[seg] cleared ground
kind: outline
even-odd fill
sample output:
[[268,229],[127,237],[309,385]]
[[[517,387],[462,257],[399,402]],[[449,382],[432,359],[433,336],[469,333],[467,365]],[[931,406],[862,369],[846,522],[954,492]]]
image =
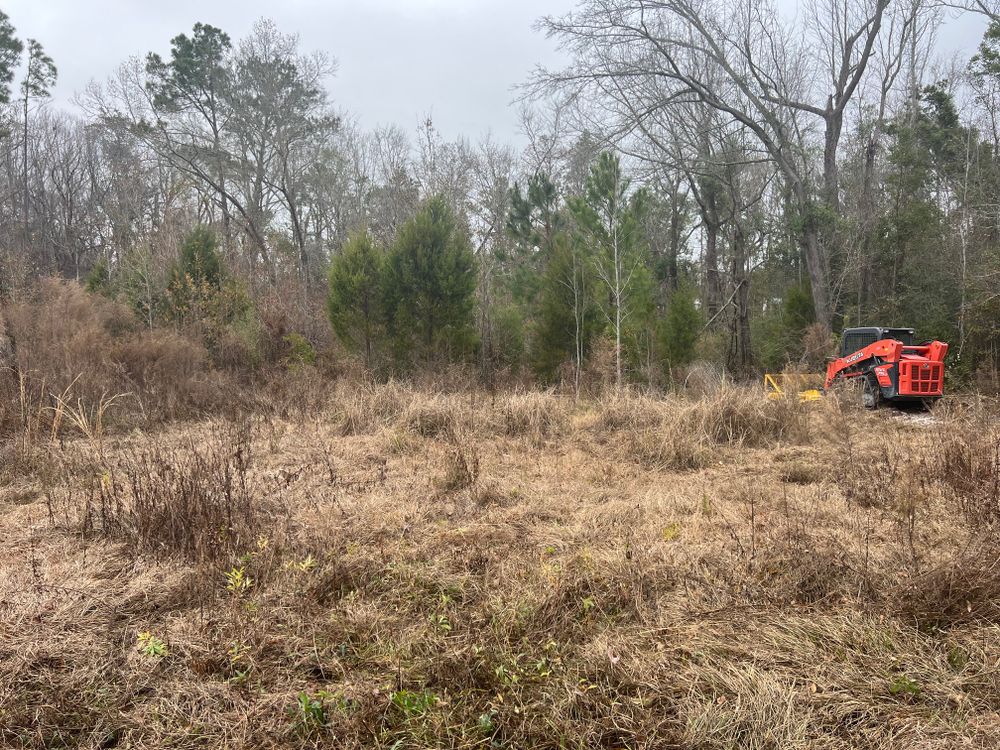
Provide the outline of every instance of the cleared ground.
[[9,747],[276,747],[943,748],[1000,746],[1000,434],[994,405],[981,401],[942,403],[932,419],[866,413],[833,399],[807,405],[768,402],[756,391],[723,388],[696,399],[620,396],[579,403],[553,394],[432,394],[392,385],[340,388],[317,403],[276,416],[177,425],[151,433],[48,439],[13,440],[5,448],[0,510],[0,742]]

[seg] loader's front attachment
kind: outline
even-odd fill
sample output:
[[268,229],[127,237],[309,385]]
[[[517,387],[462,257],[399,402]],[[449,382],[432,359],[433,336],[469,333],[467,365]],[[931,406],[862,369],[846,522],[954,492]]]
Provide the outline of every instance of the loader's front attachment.
[[803,402],[817,400],[823,397],[820,388],[822,384],[822,376],[817,374],[790,373],[764,374],[764,384],[768,398],[773,400],[783,398],[794,397]]

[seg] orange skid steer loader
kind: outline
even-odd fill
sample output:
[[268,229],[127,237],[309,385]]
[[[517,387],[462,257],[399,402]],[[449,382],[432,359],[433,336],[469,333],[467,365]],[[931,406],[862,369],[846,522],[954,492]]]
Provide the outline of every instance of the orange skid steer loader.
[[916,402],[927,405],[943,395],[944,361],[949,345],[939,341],[930,341],[917,345],[913,345],[914,330],[905,328],[862,327],[843,330],[840,357],[829,361],[824,384],[824,392],[840,382],[861,379],[863,406],[873,410],[883,402],[899,403]]

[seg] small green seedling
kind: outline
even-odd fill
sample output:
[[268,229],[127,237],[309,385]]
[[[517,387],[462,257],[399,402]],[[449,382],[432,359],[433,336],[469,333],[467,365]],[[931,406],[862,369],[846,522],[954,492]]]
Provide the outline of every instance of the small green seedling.
[[297,698],[298,721],[304,730],[315,730],[324,727],[327,723],[327,715],[324,703],[324,696],[320,694],[311,695],[305,692],[300,692]]
[[225,574],[227,590],[237,595],[241,595],[249,591],[253,584],[253,579],[247,573],[245,567],[234,567]]
[[144,655],[150,657],[163,657],[167,655],[168,649],[165,643],[160,639],[148,631],[144,631],[137,634],[137,649]]
[[496,728],[492,712],[483,712],[478,718],[477,724],[478,728],[483,734],[490,735],[494,733]]
[[419,691],[401,690],[392,694],[391,699],[393,704],[409,719],[424,716],[437,702],[437,698],[434,693],[428,690]]
[[452,626],[448,618],[445,614],[436,614],[431,616],[431,621],[435,628],[437,630],[443,633],[447,633],[452,630]]
[[672,522],[663,529],[663,538],[665,542],[671,542],[677,539],[680,535],[681,528],[679,523],[675,522]]

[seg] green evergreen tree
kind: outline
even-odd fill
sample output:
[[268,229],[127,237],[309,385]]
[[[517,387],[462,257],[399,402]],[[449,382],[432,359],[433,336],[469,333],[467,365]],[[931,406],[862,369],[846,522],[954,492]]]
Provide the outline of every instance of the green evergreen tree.
[[17,66],[24,48],[23,44],[15,35],[15,30],[6,13],[0,11],[0,105],[10,104],[11,88]]
[[958,324],[959,338],[953,344],[952,365],[971,374],[980,367],[985,375],[991,366],[994,372],[1000,371],[1000,294],[995,293],[1000,283],[1000,229],[995,218],[995,208],[1000,202],[1000,123],[995,116],[1000,96],[1000,19],[993,19],[969,67],[976,101],[981,112],[989,114],[982,136],[967,139],[969,158],[972,162],[960,181],[961,211],[977,229],[975,237],[959,238],[960,243],[969,240],[959,266],[964,266]]
[[171,40],[171,57],[169,62],[165,61],[157,53],[149,53],[146,58],[147,90],[153,95],[156,106],[167,109],[180,111],[190,109],[197,111],[215,124],[223,93],[229,77],[227,57],[231,49],[231,38],[220,29],[206,24],[196,23],[191,36],[182,33]]
[[363,352],[366,367],[371,367],[382,318],[382,281],[384,262],[383,253],[367,230],[351,237],[344,245],[340,254],[333,259],[329,273],[329,287],[327,301],[328,316],[335,334],[350,349]]
[[526,192],[522,193],[520,186],[516,183],[510,192],[510,207],[507,223],[507,231],[513,241],[511,257],[504,259],[507,292],[515,302],[529,310],[535,305],[540,285],[541,276],[552,252],[556,238],[564,228],[565,220],[560,208],[560,197],[556,186],[546,174],[537,171],[527,182]]
[[796,285],[789,288],[782,305],[782,318],[787,334],[797,339],[801,337],[807,328],[816,321],[814,303],[808,280],[802,284]]
[[438,196],[427,201],[413,218],[402,226],[387,259],[383,297],[387,330],[393,342],[397,362],[404,364],[426,363],[464,359],[473,351],[475,343],[474,309],[477,280],[475,259],[467,232],[459,226],[445,198]]
[[150,329],[154,327],[159,315],[165,312],[170,314],[169,292],[166,288],[174,277],[172,270],[169,279],[164,279],[152,252],[148,244],[141,244],[122,254],[116,266],[116,277],[113,285],[116,293],[121,295],[130,305]]
[[220,312],[217,308],[220,299],[223,277],[222,263],[218,253],[216,235],[208,227],[198,226],[189,233],[182,244],[179,258],[172,271],[167,291],[171,314],[180,318],[200,318],[205,315],[214,315]]
[[942,210],[940,194],[951,191],[958,194],[958,185],[965,179],[966,151],[971,135],[960,123],[953,99],[942,83],[923,88],[919,98],[919,109],[913,118],[905,112],[892,124],[885,185],[890,197],[887,209],[875,229],[875,246],[878,261],[876,283],[880,291],[873,305],[878,324],[913,326],[922,338],[954,339],[959,335],[955,323],[959,319],[961,302],[961,269],[956,257],[948,254],[945,231],[947,218]]
[[573,362],[574,378],[578,387],[582,368],[591,349],[594,338],[601,328],[601,314],[595,300],[597,284],[584,244],[564,233],[559,233],[554,237],[552,249],[541,278],[535,313],[536,325],[532,345],[532,361],[536,374],[543,380],[551,380],[564,362]]
[[514,304],[506,304],[495,309],[491,322],[491,338],[493,342],[493,362],[496,367],[515,374],[519,371],[525,360],[526,344],[526,328],[522,308]]
[[198,162],[210,174],[222,214],[223,239],[228,253],[232,244],[232,208],[227,181],[227,167],[231,169],[231,156],[225,152],[224,131],[233,113],[229,95],[233,77],[231,67],[231,39],[223,30],[207,24],[196,23],[190,36],[182,34],[172,38],[170,60],[166,61],[157,53],[149,53],[146,58],[146,87],[156,108],[172,115],[200,120],[207,128],[207,139],[200,139],[198,146],[185,153],[185,158]]
[[29,152],[30,148],[29,115],[29,104],[32,99],[48,99],[51,89],[55,84],[57,76],[57,69],[51,57],[47,55],[39,42],[28,38],[25,71],[20,87],[22,98],[22,135],[22,220],[25,243],[29,240],[31,228],[29,220],[30,189],[29,182]]
[[704,324],[703,317],[697,306],[697,292],[690,284],[682,284],[671,295],[659,331],[661,346],[665,363],[670,368],[684,366],[694,359],[697,343]]
[[218,243],[216,235],[210,228],[203,226],[195,227],[187,236],[181,248],[178,271],[197,285],[205,285],[217,290],[221,287],[222,277],[222,265],[218,250]]
[[775,372],[783,370],[789,362],[799,360],[802,354],[802,342],[806,331],[816,320],[812,295],[808,281],[786,288],[779,304],[769,308],[767,313],[753,321],[754,358],[766,371]]
[[113,292],[111,281],[110,268],[106,259],[100,258],[94,264],[85,279],[84,286],[87,292],[104,296],[111,297]]
[[[641,359],[641,353],[634,349],[640,331],[648,331],[653,306],[651,277],[647,264],[647,248],[643,231],[645,193],[641,190],[630,192],[630,182],[623,172],[618,156],[604,151],[591,169],[584,195],[570,199],[569,204],[580,238],[590,246],[594,272],[604,292],[598,296],[615,348],[616,385],[622,385],[624,361]],[[640,337],[648,342],[649,335]]]

